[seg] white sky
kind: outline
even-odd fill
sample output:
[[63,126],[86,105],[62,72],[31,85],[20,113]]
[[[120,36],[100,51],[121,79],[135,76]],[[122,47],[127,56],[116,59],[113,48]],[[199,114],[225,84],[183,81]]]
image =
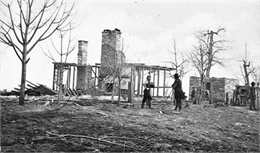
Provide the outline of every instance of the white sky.
[[[244,56],[245,44],[247,44],[247,50],[249,55],[249,59],[253,65],[260,65],[260,53],[259,48],[260,42],[259,40],[260,28],[259,24],[260,4],[258,0],[246,1],[237,1],[225,0],[219,1],[176,1],[152,1],[142,0],[115,1],[110,0],[104,1],[97,1],[79,0],[76,7],[77,15],[75,20],[83,23],[72,32],[76,39],[76,44],[78,40],[84,40],[89,41],[88,54],[88,64],[100,63],[101,47],[101,32],[105,29],[113,29],[117,28],[121,30],[124,40],[124,44],[129,46],[126,55],[128,61],[144,63],[148,65],[158,65],[165,66],[165,61],[171,60],[171,54],[166,50],[171,48],[171,43],[176,40],[178,50],[184,53],[190,51],[195,42],[194,33],[203,30],[211,30],[215,31],[220,27],[226,28],[226,32],[221,32],[219,36],[214,36],[218,39],[221,38],[229,41],[228,45],[230,49],[220,54],[220,57],[228,58],[225,68],[217,66],[212,68],[211,76],[216,77],[225,77],[234,78],[241,75],[239,67],[242,63],[241,60]],[[5,89],[11,90],[20,84],[21,70],[21,64],[19,60],[12,49],[0,43],[0,90]],[[42,50],[38,46],[28,55],[31,59],[28,64],[27,80],[44,84],[52,88],[53,67],[52,61],[43,54]],[[183,81],[184,87],[184,91],[188,89],[189,76],[198,74],[193,67],[190,72],[185,77]],[[77,62],[77,49],[71,57],[69,62]],[[44,48],[47,44],[51,50],[50,40],[40,43]],[[57,35],[53,35],[53,40],[59,40]],[[64,0],[68,2],[72,2],[72,0]],[[59,41],[56,41],[57,45],[59,45]]]

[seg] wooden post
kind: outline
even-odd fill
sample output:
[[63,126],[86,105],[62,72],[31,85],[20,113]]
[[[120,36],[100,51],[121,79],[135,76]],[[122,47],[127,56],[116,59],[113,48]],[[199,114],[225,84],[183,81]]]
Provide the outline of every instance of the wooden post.
[[[155,86],[155,70],[153,76],[153,82]],[[153,95],[154,97],[155,90],[153,87]],[[158,88],[157,89],[158,91]]]
[[73,82],[72,87],[74,90],[75,86],[75,76],[76,66],[73,66]]
[[[160,73],[160,69],[158,67],[158,75],[157,82],[157,86],[159,86]],[[157,98],[159,95],[159,87],[157,90]]]
[[70,87],[70,83],[71,75],[71,66],[69,66],[67,72],[67,87],[71,88]]
[[226,96],[226,101],[225,99],[226,103],[226,106],[228,106],[229,96],[227,91]]
[[133,79],[134,71],[133,73],[134,69],[134,65],[131,65],[131,71],[130,82],[128,84],[128,102],[132,103],[134,100],[134,89],[133,86],[134,88],[133,83]]
[[137,71],[138,75],[138,79],[137,90],[137,95],[140,95],[140,86],[141,84],[140,85],[141,78],[140,69],[139,65]]
[[132,103],[132,99],[131,86],[132,83],[130,82],[128,82],[128,102],[131,103]]
[[165,92],[166,80],[166,69],[164,69],[164,80],[163,78],[164,82],[163,80],[163,87],[164,85],[163,90],[163,96],[165,96]]
[[258,109],[259,111],[260,107],[259,103],[260,99],[259,101],[260,97],[260,92],[259,83],[257,83],[256,94],[257,110]]
[[60,69],[60,65],[59,64],[55,66],[58,68],[56,68],[57,70],[56,85],[56,91],[57,89],[57,84],[59,89],[60,87],[60,81],[61,79],[60,80],[61,76],[60,72],[61,74]]
[[55,82],[56,76],[56,66],[54,62],[54,64],[53,77],[53,85],[52,89],[55,90],[55,84],[56,80]]
[[143,94],[143,86],[144,72],[144,67],[142,65],[142,69],[141,80],[141,97]]
[[95,72],[94,76],[95,74],[94,79],[94,88],[96,85],[96,78],[97,80],[96,76],[97,72],[97,67],[95,65],[94,74]]
[[136,67],[137,66],[133,65],[133,82],[132,80],[133,84],[132,82],[133,86],[133,94],[135,94],[135,90],[136,82],[136,74],[135,73]]

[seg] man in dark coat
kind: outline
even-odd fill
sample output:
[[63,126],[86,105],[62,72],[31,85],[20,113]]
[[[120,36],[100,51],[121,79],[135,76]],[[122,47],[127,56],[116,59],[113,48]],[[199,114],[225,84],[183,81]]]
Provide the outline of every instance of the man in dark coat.
[[249,94],[250,102],[250,110],[256,110],[255,106],[255,102],[256,96],[255,89],[254,85],[255,87],[255,82],[253,82],[251,83],[250,92],[250,96]]
[[195,87],[192,87],[191,100],[195,101],[192,103],[195,104],[196,104],[196,98],[195,100],[196,94]]
[[175,81],[174,82],[172,85],[173,90],[174,88],[174,94],[175,92],[174,97],[175,95],[176,105],[175,109],[176,111],[178,107],[180,112],[181,108],[181,99],[183,99],[182,83],[180,79],[179,80],[179,75],[176,73],[174,76]]

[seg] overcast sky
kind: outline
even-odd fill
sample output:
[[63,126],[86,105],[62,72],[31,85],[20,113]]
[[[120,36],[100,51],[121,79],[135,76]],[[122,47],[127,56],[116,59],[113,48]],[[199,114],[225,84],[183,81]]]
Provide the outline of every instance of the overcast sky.
[[[172,60],[172,56],[166,49],[172,49],[171,43],[176,40],[178,51],[185,54],[191,50],[196,41],[194,37],[194,33],[204,30],[211,30],[216,31],[221,27],[227,30],[224,32],[220,32],[218,36],[213,36],[217,39],[225,39],[229,41],[227,44],[230,49],[220,54],[220,57],[229,58],[226,62],[226,67],[215,66],[212,70],[210,76],[234,78],[240,74],[239,64],[242,64],[241,60],[244,56],[245,48],[245,43],[247,46],[248,58],[253,65],[260,65],[259,36],[259,19],[260,9],[259,0],[245,1],[233,1],[229,0],[223,1],[172,1],[151,1],[145,0],[141,1],[137,0],[121,1],[110,0],[104,1],[97,1],[79,0],[76,7],[77,15],[74,20],[81,23],[79,27],[72,31],[76,41],[81,40],[89,41],[88,54],[88,64],[100,63],[101,45],[101,32],[105,29],[112,29],[119,28],[122,32],[122,38],[124,38],[124,45],[129,46],[125,56],[129,62],[136,62],[145,63],[148,65],[158,65],[165,66],[165,61]],[[0,90],[5,89],[11,90],[20,84],[21,68],[21,64],[19,60],[12,49],[0,43]],[[28,68],[27,79],[33,82],[37,82],[52,87],[53,66],[52,61],[45,56],[38,46],[28,55],[31,59],[28,64]],[[184,77],[184,89],[188,88],[189,75],[198,75],[194,68]],[[77,62],[77,49],[71,57],[68,62]],[[51,41],[47,40],[40,45],[44,47]],[[56,34],[51,38],[58,40]],[[64,0],[70,3],[73,0]]]

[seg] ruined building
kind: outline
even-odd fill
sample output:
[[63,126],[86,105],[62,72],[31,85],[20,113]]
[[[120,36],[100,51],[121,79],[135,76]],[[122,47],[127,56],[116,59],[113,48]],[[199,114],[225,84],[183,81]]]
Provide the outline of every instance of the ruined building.
[[[131,93],[131,95],[143,95],[143,84],[146,79],[146,75],[151,75],[152,79],[156,86],[160,86],[160,88],[153,89],[152,94],[154,96],[166,96],[168,91],[172,87],[166,87],[167,78],[166,74],[176,69],[172,68],[163,67],[156,65],[146,65],[143,63],[126,63],[124,54],[122,50],[121,37],[122,32],[118,29],[111,30],[105,29],[102,33],[101,54],[101,58],[100,63],[96,63],[95,65],[91,65],[87,64],[88,48],[88,41],[80,40],[78,42],[78,63],[54,63],[53,82],[53,89],[57,91],[60,86],[65,93],[75,93],[76,90],[81,90],[85,91],[89,89],[98,88],[107,92],[111,92],[114,82],[116,86],[116,93],[118,90],[119,81],[120,83],[120,90],[124,93]],[[118,70],[119,66],[122,71],[120,71],[121,79],[116,78],[115,80],[110,79],[119,74]]]
[[[78,42],[78,59],[77,64],[75,63],[66,63],[54,62],[53,83],[53,90],[57,90],[56,91],[60,88],[62,89],[63,93],[70,93],[76,90],[86,90],[89,88],[93,87],[95,82],[92,81],[94,81],[94,77],[92,75],[93,71],[96,72],[98,66],[88,65],[87,64],[88,45],[88,41],[80,40]],[[95,68],[95,71],[92,69]]]
[[[239,81],[236,79],[225,78],[221,78],[211,77],[207,82],[204,89],[208,91],[211,90],[211,97],[214,103],[215,102],[225,102],[226,98],[227,98],[230,100],[233,96],[233,90],[234,90],[236,85],[238,85]],[[200,77],[191,76],[190,78],[189,87],[189,91],[190,95],[192,91],[192,87],[199,88],[201,87],[200,82]]]

